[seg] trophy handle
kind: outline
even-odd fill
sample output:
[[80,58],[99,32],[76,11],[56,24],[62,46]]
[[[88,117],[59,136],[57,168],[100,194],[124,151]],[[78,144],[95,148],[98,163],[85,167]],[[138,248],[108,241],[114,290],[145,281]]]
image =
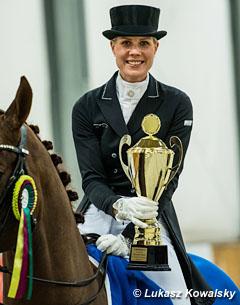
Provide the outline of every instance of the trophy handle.
[[170,139],[170,147],[173,148],[175,146],[177,146],[178,150],[180,155],[179,154],[179,159],[177,163],[174,167],[172,167],[170,176],[168,181],[166,185],[166,188],[168,185],[175,176],[179,170],[181,164],[183,159],[183,148],[181,140],[176,136],[172,136]]
[[128,166],[123,162],[122,155],[122,149],[123,145],[127,144],[129,147],[131,144],[131,136],[127,134],[123,136],[120,141],[119,148],[119,158],[123,169],[126,175],[131,182],[131,178],[129,172]]

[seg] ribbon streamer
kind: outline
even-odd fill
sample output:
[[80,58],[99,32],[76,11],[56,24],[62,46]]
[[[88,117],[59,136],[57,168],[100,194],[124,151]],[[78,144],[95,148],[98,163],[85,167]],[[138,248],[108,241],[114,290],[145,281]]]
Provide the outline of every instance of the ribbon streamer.
[[21,299],[24,295],[25,290],[26,292],[27,282],[28,263],[28,238],[27,225],[27,221],[25,211],[25,209],[23,209],[24,218],[23,237],[24,237],[23,244],[24,242],[23,248],[22,267],[21,271],[19,284],[16,296],[16,299]]
[[14,261],[13,273],[12,274],[11,282],[8,294],[8,297],[13,298],[15,298],[17,293],[17,290],[19,285],[21,269],[22,269],[23,246],[23,233],[24,219],[24,215],[25,214],[21,213],[19,228],[18,232],[17,245]]
[[15,254],[13,271],[9,290],[8,297],[12,298],[19,299],[23,298],[27,292],[26,298],[30,300],[32,296],[33,282],[33,263],[32,240],[32,225],[31,216],[33,212],[36,207],[37,201],[37,195],[36,186],[34,180],[30,176],[26,175],[22,175],[18,180],[15,185],[13,193],[13,198],[12,202],[13,212],[16,219],[20,221],[18,233],[16,250]]

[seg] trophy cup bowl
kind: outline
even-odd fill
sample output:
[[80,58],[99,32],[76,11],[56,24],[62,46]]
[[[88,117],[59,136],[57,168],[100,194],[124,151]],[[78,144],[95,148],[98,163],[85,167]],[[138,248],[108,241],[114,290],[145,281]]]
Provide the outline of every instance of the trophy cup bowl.
[[[179,152],[179,160],[173,168],[174,154],[173,150],[168,148],[163,141],[153,136],[159,131],[161,123],[159,117],[153,114],[149,114],[142,120],[142,129],[148,136],[142,138],[132,147],[127,150],[127,165],[123,162],[122,155],[122,149],[124,145],[131,146],[131,137],[125,134],[120,141],[119,150],[119,156],[122,167],[126,175],[129,179],[135,189],[138,196],[144,196],[154,201],[158,202],[163,192],[169,183],[174,177],[179,169],[182,161],[183,153],[182,143],[179,138],[174,136],[170,138],[170,148],[176,146]],[[146,223],[149,227],[142,229],[135,225],[135,235],[131,247],[128,269],[153,271],[158,270],[166,271],[171,270],[168,264],[168,259],[167,246],[162,244],[161,237],[160,227],[156,218],[150,219],[140,220]]]

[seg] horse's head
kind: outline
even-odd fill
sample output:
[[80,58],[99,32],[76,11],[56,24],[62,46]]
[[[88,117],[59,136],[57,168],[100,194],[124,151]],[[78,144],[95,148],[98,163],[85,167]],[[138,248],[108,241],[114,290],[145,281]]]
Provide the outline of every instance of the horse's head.
[[[10,301],[6,296],[21,298],[26,293],[31,296],[31,284],[25,292],[27,281],[23,281],[34,269],[34,275],[49,279],[64,278],[68,280],[81,278],[93,275],[85,248],[77,228],[70,202],[71,197],[65,188],[70,181],[70,177],[65,171],[61,171],[61,166],[57,167],[61,162],[55,153],[50,155],[48,151],[51,145],[40,141],[35,129],[25,123],[31,108],[32,92],[26,78],[22,77],[16,96],[6,112],[0,111],[0,252],[5,252],[3,255],[4,263],[13,273],[11,284],[8,276],[4,276],[4,293],[5,297],[4,304],[26,304],[21,300]],[[43,286],[34,281],[32,299],[27,302],[37,305],[42,304],[48,295],[48,304],[76,304],[83,299],[79,297],[79,291],[75,289],[70,294],[68,289],[52,289],[51,285]],[[82,294],[84,298],[88,295],[88,291],[97,291],[97,285],[96,281],[88,287],[84,288]],[[67,260],[67,264],[62,263],[63,258]],[[99,300],[98,304],[106,304]],[[20,281],[16,281],[17,277]]]
[[18,223],[13,215],[11,207],[12,194],[11,189],[13,187],[12,183],[14,171],[17,165],[19,153],[12,148],[18,148],[21,138],[21,127],[27,119],[31,108],[32,98],[32,90],[26,78],[22,77],[15,98],[5,113],[1,112],[0,117],[0,251],[2,252],[10,249],[15,246],[18,226]]

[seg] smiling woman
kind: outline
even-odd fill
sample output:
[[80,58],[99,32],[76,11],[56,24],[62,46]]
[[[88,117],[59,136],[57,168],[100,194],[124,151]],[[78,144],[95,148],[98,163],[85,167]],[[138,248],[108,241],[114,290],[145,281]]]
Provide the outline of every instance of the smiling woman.
[[[190,98],[180,90],[157,81],[149,72],[154,60],[159,44],[158,40],[166,36],[167,32],[158,29],[160,9],[154,7],[138,5],[125,5],[111,8],[110,13],[112,28],[101,33],[110,41],[110,45],[115,58],[118,69],[111,79],[100,87],[86,93],[78,100],[73,109],[72,118],[73,134],[79,166],[82,177],[82,185],[84,193],[84,197],[80,205],[82,212],[85,212],[85,223],[79,226],[81,234],[96,233],[101,235],[97,241],[97,248],[103,251],[124,257],[129,255],[129,245],[132,241],[134,233],[134,225],[146,229],[146,219],[156,219],[160,227],[163,244],[167,245],[169,254],[169,263],[171,270],[166,272],[148,271],[143,272],[159,286],[168,291],[185,291],[189,289],[211,291],[211,289],[199,273],[191,259],[186,252],[174,207],[171,199],[177,187],[179,176],[183,168],[182,164],[180,170],[168,185],[157,202],[138,195],[123,171],[118,153],[120,140],[126,134],[131,136],[133,146],[145,135],[141,127],[142,119],[149,114],[154,114],[160,118],[161,128],[155,135],[168,145],[171,136],[177,136],[183,144],[183,159],[185,156],[191,135],[193,115]],[[193,297],[192,300],[172,298],[173,305],[210,305],[215,301],[211,298]],[[107,128],[99,128],[103,125]]]
[[159,42],[153,37],[134,37],[128,36],[126,37],[118,37],[111,40],[111,47],[114,55],[116,59],[116,63],[121,73],[123,79],[129,82],[139,82],[145,80],[148,72],[152,66],[155,54],[158,48]]

